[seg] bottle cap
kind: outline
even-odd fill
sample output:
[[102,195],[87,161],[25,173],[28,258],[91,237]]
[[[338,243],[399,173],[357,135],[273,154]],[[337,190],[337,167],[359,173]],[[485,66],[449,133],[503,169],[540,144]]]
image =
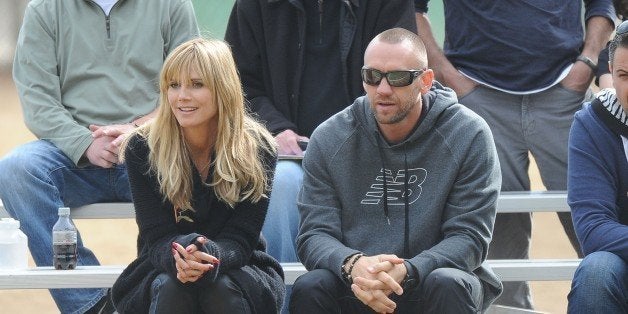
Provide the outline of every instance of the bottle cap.
[[62,216],[69,216],[70,214],[70,208],[68,207],[60,207],[58,211],[58,215],[60,216],[64,215]]
[[20,223],[19,221],[12,218],[1,218],[0,221],[0,229],[6,230],[7,229],[19,229],[20,225]]

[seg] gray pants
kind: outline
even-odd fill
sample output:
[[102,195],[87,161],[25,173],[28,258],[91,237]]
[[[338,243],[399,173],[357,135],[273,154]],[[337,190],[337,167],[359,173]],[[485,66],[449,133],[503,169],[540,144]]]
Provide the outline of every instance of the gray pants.
[[[502,191],[521,191],[530,190],[530,179],[528,175],[529,162],[528,151],[533,155],[539,168],[543,183],[548,190],[567,190],[567,150],[569,133],[574,113],[581,108],[585,95],[566,89],[560,84],[540,93],[525,95],[514,95],[480,86],[460,99],[461,103],[474,111],[484,118],[490,127],[494,137],[502,172]],[[488,255],[488,259],[528,259],[531,234],[531,213],[518,213],[516,214],[498,214]],[[497,304],[532,309],[532,303],[528,282],[505,282],[503,294],[494,302]],[[581,251],[574,231],[570,213],[558,213],[559,219],[574,249],[581,257]]]

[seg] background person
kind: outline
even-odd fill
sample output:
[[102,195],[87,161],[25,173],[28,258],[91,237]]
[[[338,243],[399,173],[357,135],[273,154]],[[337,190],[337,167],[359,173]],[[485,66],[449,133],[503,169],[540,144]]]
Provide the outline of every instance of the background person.
[[[0,198],[10,215],[21,222],[21,228],[28,237],[30,251],[37,266],[51,266],[53,261],[51,230],[56,221],[59,206],[75,207],[98,202],[130,202],[131,198],[125,167],[118,160],[119,144],[127,133],[150,118],[157,103],[156,79],[166,55],[177,45],[199,34],[191,2],[187,0],[169,1],[126,0],[113,3],[109,1],[82,1],[32,0],[27,7],[18,40],[13,70],[13,78],[19,93],[26,125],[39,140],[19,146],[0,160]],[[51,295],[62,313],[76,313],[112,311],[111,305],[107,306],[106,289],[51,289]],[[78,243],[78,265],[97,265],[98,261],[92,252],[84,246],[79,234]]]
[[[595,74],[595,82],[600,89],[612,88],[612,77],[611,73],[609,69],[609,57],[608,44],[600,53],[598,59],[598,65],[597,70]],[[625,20],[628,16],[628,0],[613,0],[613,4],[617,17],[621,20]]]
[[295,281],[290,304],[291,313],[377,312],[382,313],[477,313],[486,309],[501,290],[501,284],[488,266],[484,264],[492,231],[500,182],[499,164],[490,130],[481,118],[458,103],[454,92],[433,81],[433,72],[428,67],[426,50],[416,33],[396,28],[382,33],[373,39],[366,49],[362,76],[367,96],[358,98],[352,105],[321,124],[313,133],[308,152],[303,159],[304,184],[299,197],[301,225],[297,241],[299,257],[309,271]]
[[586,255],[574,274],[571,290],[568,296],[568,313],[628,313],[628,104],[628,22],[624,22],[617,28],[617,34],[610,44],[610,67],[614,89],[606,89],[601,91],[592,102],[585,104],[583,109],[576,113],[569,140],[568,202],[571,208],[575,228],[583,250]]
[[160,76],[160,109],[153,123],[145,126],[130,138],[125,154],[139,231],[138,240],[138,258],[130,264],[113,286],[113,298],[117,310],[122,313],[175,313],[275,313],[281,308],[284,293],[283,274],[280,264],[266,253],[260,234],[268,204],[268,195],[276,158],[274,140],[264,127],[246,114],[240,80],[229,48],[224,42],[216,40],[194,39],[176,48],[166,60]]
[[[364,94],[360,78],[360,69],[365,47],[371,39],[380,32],[393,27],[402,27],[416,32],[411,0],[354,0],[296,1],[238,0],[235,4],[227,26],[225,39],[232,46],[250,109],[257,114],[279,143],[279,155],[304,155],[297,141],[308,139],[312,131],[321,123],[350,104],[352,100]],[[303,173],[299,161],[289,160],[280,160],[277,165],[273,190],[263,234],[269,243],[268,252],[281,262],[297,262],[295,239],[298,231],[299,219],[296,201],[298,192],[302,184]]]
[[[567,190],[567,142],[573,115],[590,95],[589,87],[597,67],[597,57],[607,41],[613,29],[615,15],[611,0],[557,1],[536,0],[530,1],[495,1],[445,0],[445,43],[442,51],[434,39],[427,16],[428,0],[415,0],[417,25],[419,33],[427,48],[429,61],[439,82],[452,88],[458,96],[460,103],[473,110],[486,120],[494,136],[502,173],[502,191],[530,191],[529,154],[533,154],[546,190]],[[489,259],[529,259],[532,217],[530,213],[497,214],[494,233],[489,252]],[[497,304],[533,309],[528,282],[506,282]],[[568,212],[559,212],[558,217],[577,255],[582,255]],[[582,23],[582,8],[584,2],[585,32]]]

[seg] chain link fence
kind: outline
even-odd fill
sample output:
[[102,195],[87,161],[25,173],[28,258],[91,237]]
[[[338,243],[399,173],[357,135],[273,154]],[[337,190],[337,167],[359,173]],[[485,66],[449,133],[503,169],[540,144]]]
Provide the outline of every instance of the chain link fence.
[[24,11],[28,0],[0,0],[0,74],[5,74],[10,73],[12,65],[16,42]]

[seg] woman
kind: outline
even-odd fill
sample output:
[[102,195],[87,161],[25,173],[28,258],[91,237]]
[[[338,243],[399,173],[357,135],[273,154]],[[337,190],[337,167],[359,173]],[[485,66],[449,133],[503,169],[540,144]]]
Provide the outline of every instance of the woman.
[[113,286],[112,295],[115,307],[120,313],[273,313],[280,309],[285,289],[281,267],[273,258],[265,253],[260,233],[268,205],[269,189],[276,159],[273,137],[246,113],[241,85],[229,47],[223,42],[216,40],[194,39],[176,48],[165,61],[160,77],[160,109],[153,123],[143,126],[128,139],[125,155],[139,229],[138,244],[138,258],[128,266]]

